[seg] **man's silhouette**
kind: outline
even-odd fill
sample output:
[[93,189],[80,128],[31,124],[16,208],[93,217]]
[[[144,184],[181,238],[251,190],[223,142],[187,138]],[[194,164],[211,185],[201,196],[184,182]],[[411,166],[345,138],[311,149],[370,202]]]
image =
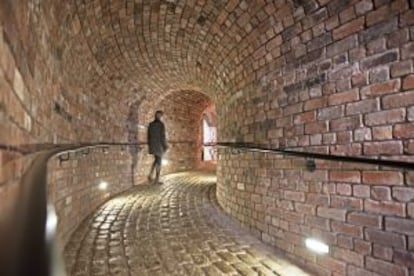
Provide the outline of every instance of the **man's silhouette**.
[[149,149],[149,153],[153,155],[154,159],[148,179],[151,183],[153,180],[153,175],[155,169],[156,175],[154,183],[162,184],[159,180],[161,168],[162,158],[165,152],[168,148],[166,141],[165,128],[164,124],[161,120],[163,113],[162,111],[156,111],[155,115],[155,119],[149,125],[147,135],[147,140]]

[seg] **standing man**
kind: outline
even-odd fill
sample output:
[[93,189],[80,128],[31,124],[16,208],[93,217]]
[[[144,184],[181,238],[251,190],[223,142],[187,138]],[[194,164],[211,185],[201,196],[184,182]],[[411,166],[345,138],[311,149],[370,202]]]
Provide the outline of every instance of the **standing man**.
[[149,149],[149,154],[152,154],[154,157],[154,161],[151,168],[150,174],[147,179],[151,182],[154,180],[152,178],[155,168],[156,172],[156,177],[154,182],[161,184],[159,181],[162,159],[162,157],[168,148],[166,141],[165,128],[164,124],[161,120],[162,116],[163,116],[163,112],[159,110],[155,114],[155,119],[149,125],[147,133],[147,141]]

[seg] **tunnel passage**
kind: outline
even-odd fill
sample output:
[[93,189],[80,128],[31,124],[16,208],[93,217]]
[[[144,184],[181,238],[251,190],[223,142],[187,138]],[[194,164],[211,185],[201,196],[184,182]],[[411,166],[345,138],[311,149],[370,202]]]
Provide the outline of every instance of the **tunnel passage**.
[[[34,156],[23,154],[27,150],[70,143],[91,142],[127,142],[145,136],[144,129],[162,100],[182,91],[202,92],[216,104],[218,116],[218,142],[250,142],[272,148],[413,162],[413,104],[413,31],[414,13],[409,0],[379,0],[183,1],[179,0],[151,1],[53,1],[5,0],[0,3],[0,117],[1,170],[0,175],[1,221],[10,218],[22,187],[20,180]],[[235,154],[232,150],[222,149],[219,153],[217,189],[219,203],[225,211],[242,222],[265,241],[317,274],[392,275],[409,275],[413,273],[413,172],[381,167],[316,161],[316,172],[305,172],[303,159],[248,153]],[[96,181],[107,174],[120,183],[114,193],[140,183],[141,171],[133,166],[136,153],[144,158],[145,150],[137,148],[124,155],[75,154],[61,167],[51,165],[50,172],[58,181],[59,205],[70,206],[64,213],[78,222],[107,198],[96,191]],[[307,237],[318,237],[330,246],[331,252],[323,257],[309,251],[303,245]],[[80,158],[93,159],[95,176],[89,175]],[[82,201],[98,197],[82,215],[76,216]],[[173,108],[193,106],[190,97],[179,102],[169,99]],[[88,175],[92,182],[84,181],[85,187],[74,190],[77,176]],[[190,160],[177,158],[183,168],[193,168]],[[116,160],[119,170],[110,170],[110,164]],[[185,145],[184,152],[193,152],[193,146]],[[170,167],[165,172],[172,172],[180,168]]]
[[207,173],[184,172],[170,175],[164,179],[164,186],[142,186],[131,192],[126,193],[112,199],[99,208],[92,216],[82,223],[67,245],[65,252],[68,269],[71,275],[108,275],[112,274],[129,275],[290,275],[304,276],[307,274],[281,257],[276,257],[271,249],[244,231],[233,221],[220,212],[216,203],[214,193],[215,175]]

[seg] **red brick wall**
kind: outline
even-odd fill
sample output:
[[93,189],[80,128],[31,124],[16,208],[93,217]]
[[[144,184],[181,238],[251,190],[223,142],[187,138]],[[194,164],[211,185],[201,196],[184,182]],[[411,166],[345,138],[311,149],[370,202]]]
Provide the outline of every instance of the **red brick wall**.
[[[413,160],[414,122],[413,112],[414,96],[410,83],[413,71],[413,30],[414,14],[408,5],[409,1],[333,1],[299,1],[304,5],[304,9],[286,5],[283,9],[272,9],[275,14],[273,29],[264,26],[259,47],[252,49],[245,79],[235,83],[239,92],[221,100],[218,109],[221,120],[219,124],[219,140],[261,143],[272,147],[340,155],[407,160]],[[304,159],[273,156],[257,153],[232,154],[228,151],[222,150],[218,166],[218,200],[225,210],[270,243],[319,275],[369,275],[375,273],[382,275],[412,275],[414,267],[413,238],[414,218],[412,202],[414,193],[412,175],[402,171],[357,164],[346,165],[336,162],[317,162],[318,171],[312,173],[304,171]],[[319,237],[330,245],[332,251],[328,256],[320,257],[305,249],[304,239],[310,236]]]
[[[282,25],[262,40],[262,47],[252,54],[252,66],[246,74],[252,77],[238,84],[239,93],[220,100],[221,104],[218,108],[221,117],[220,132],[222,141],[235,139],[267,144],[278,147],[302,149],[309,151],[346,155],[395,156],[401,159],[403,154],[412,154],[413,133],[412,129],[414,96],[410,82],[413,71],[412,22],[414,15],[408,6],[408,1],[302,1],[319,3],[312,12],[299,9],[284,9]],[[273,41],[277,41],[275,47]]]
[[[199,92],[193,91],[176,91],[171,93],[159,101],[154,109],[164,111],[163,121],[166,128],[166,134],[169,148],[164,157],[168,162],[167,165],[163,165],[161,173],[165,174],[178,171],[182,171],[200,168],[201,154],[201,142],[199,138],[201,133],[202,123],[202,114],[205,108],[211,103],[211,99],[207,96]],[[138,167],[139,174],[143,180],[147,178],[151,164],[153,160],[152,156],[147,155],[147,148],[144,146]],[[143,119],[145,128],[141,128],[138,135],[141,141],[146,141],[146,128],[149,122],[153,120],[154,116],[153,112],[147,114]]]
[[[131,79],[130,75],[125,78],[110,70],[116,67],[101,61],[108,53],[101,55],[108,45],[98,41],[90,42],[88,33],[95,30],[93,26],[81,25],[82,10],[73,3],[46,1],[5,0],[0,3],[0,145],[22,147],[27,144],[32,150],[36,144],[41,148],[46,145],[83,142],[92,143],[101,142],[136,142],[145,141],[145,129],[157,107],[163,109],[172,117],[166,120],[169,138],[176,141],[190,141],[190,143],[173,143],[167,156],[170,160],[169,165],[163,169],[163,173],[195,168],[198,157],[195,150],[200,146],[196,143],[199,131],[198,118],[209,99],[197,92],[182,91],[161,97],[159,92],[145,95],[147,88]],[[109,155],[94,153],[84,157],[74,157],[58,166],[54,158],[49,165],[50,182],[60,219],[60,238],[65,241],[78,222],[108,197],[96,191],[96,182],[102,175],[117,183],[108,194],[112,195],[131,186],[133,182],[124,176],[131,168],[131,154],[136,156],[134,184],[145,182],[152,159],[146,153],[146,146],[136,152],[126,148],[127,154],[121,155],[119,151]],[[0,151],[0,205],[3,211],[0,219],[11,213],[17,201],[20,190],[20,178],[33,157],[25,157],[6,151]],[[81,202],[87,198],[88,203],[85,209]],[[122,67],[127,64],[122,60]]]
[[[367,165],[329,161],[316,161],[317,170],[313,172],[306,171],[306,161],[302,158],[293,158],[257,153],[247,153],[233,154],[228,150],[221,150],[218,171],[219,183],[217,189],[218,199],[224,210],[248,227],[266,242],[282,250],[290,257],[318,275],[369,275],[373,272],[383,275],[406,275],[413,270],[414,258],[414,192],[413,173]],[[305,238],[316,238],[330,245],[330,255],[320,256],[306,249]]]
[[[0,143],[10,145],[79,142],[126,141],[136,133],[126,127],[132,103],[142,100],[139,123],[146,126],[160,102],[173,91],[201,91],[208,94],[216,102],[219,118],[219,140],[263,143],[270,146],[337,154],[412,160],[413,148],[413,94],[412,90],[413,60],[413,10],[408,8],[408,0],[360,0],[200,1],[194,4],[186,1],[147,3],[112,1],[45,1],[3,0],[0,7]],[[19,190],[17,183],[27,161],[1,152],[0,198],[8,198]],[[219,175],[220,201],[224,203],[235,192],[230,174],[235,178],[253,177],[256,163],[247,160],[229,165],[234,172]],[[363,266],[373,272],[380,257],[372,253],[364,258]],[[186,145],[178,150],[172,148],[170,153],[174,160],[177,152],[193,153],[197,147]],[[324,261],[341,270],[341,259],[333,255]],[[401,248],[396,247],[388,263],[398,263],[401,258]],[[359,192],[384,184],[373,185],[363,178]],[[381,227],[387,234],[396,232],[385,221]],[[177,126],[184,126],[187,119],[184,114],[177,117]],[[403,233],[406,251],[413,234]],[[177,160],[172,163],[191,168],[191,162]],[[190,98],[185,98],[190,104],[173,100],[171,104],[194,105]],[[398,203],[398,197],[391,197],[385,204]],[[145,164],[136,178],[145,177]],[[222,161],[232,158],[228,153],[222,153]],[[404,187],[411,191],[407,176]],[[149,164],[144,154],[140,163]],[[138,136],[145,136],[145,131],[138,131]],[[170,121],[167,126],[172,130],[174,123]],[[293,202],[296,194],[288,193]],[[301,167],[293,161],[293,169]],[[220,171],[227,168],[220,163]],[[406,216],[411,207],[407,203]],[[191,128],[190,134],[198,132]]]
[[[125,130],[123,125],[124,121],[118,111],[108,106],[112,101],[101,102],[78,78],[74,79],[70,67],[64,66],[68,60],[72,63],[86,63],[87,59],[72,58],[66,50],[75,44],[77,49],[89,49],[86,43],[82,42],[75,20],[69,23],[68,16],[74,7],[49,5],[46,12],[45,7],[33,1],[11,1],[7,0],[0,3],[0,145],[5,146],[15,146],[22,149],[26,148],[35,149],[50,144],[81,142],[116,141],[123,139]],[[92,154],[78,160],[74,158],[59,167],[53,160],[50,166],[52,176],[50,188],[57,189],[56,194],[57,210],[60,217],[60,238],[65,239],[81,219],[106,199],[94,191],[95,179],[100,175],[112,174],[111,180],[122,180],[122,171],[129,168],[129,159],[115,155],[108,160],[107,156]],[[33,159],[33,155],[25,156],[1,149],[0,154],[0,206],[2,213],[0,220],[4,220],[13,215],[22,190],[20,179]],[[117,186],[110,190],[110,195],[131,186],[131,182],[127,182],[128,178],[124,182],[118,181]],[[66,205],[62,204],[62,200],[68,200]],[[90,190],[91,194],[87,196],[83,195]],[[109,163],[119,160],[115,165]],[[73,39],[67,42],[70,35]],[[83,75],[78,71],[75,75]]]
[[[65,245],[73,230],[75,230],[82,220],[89,215],[101,204],[116,194],[131,188],[134,182],[133,179],[135,175],[131,168],[132,156],[126,147],[113,146],[115,147],[96,148],[88,150],[81,150],[74,152],[62,154],[52,158],[48,164],[48,193],[50,202],[55,206],[58,218],[58,239],[62,245]],[[107,188],[103,190],[99,189],[99,184],[103,181],[108,183]]]

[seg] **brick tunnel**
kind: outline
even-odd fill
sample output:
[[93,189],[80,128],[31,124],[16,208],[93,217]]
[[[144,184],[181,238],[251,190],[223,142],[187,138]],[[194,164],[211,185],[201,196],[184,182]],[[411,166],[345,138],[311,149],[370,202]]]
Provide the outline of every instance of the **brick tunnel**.
[[[0,275],[66,275],[102,275],[353,275],[414,276],[414,1],[406,0],[104,0],[97,1],[1,0],[0,8]],[[148,183],[147,177],[153,161],[146,144],[147,128],[157,110],[163,110],[169,148],[163,160],[161,185]]]

